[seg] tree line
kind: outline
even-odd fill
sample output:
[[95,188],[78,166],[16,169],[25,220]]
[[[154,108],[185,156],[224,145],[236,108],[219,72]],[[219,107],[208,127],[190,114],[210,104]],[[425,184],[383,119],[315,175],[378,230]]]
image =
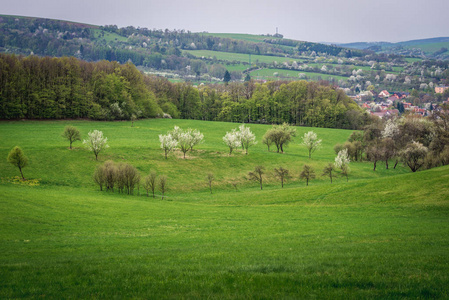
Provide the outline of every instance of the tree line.
[[134,65],[107,61],[87,62],[71,57],[55,58],[31,56],[27,57],[0,54],[0,119],[34,119],[89,118],[99,120],[117,120],[163,116],[164,112],[174,118],[223,121],[245,123],[266,123],[281,124],[285,122],[292,124],[320,127],[357,129],[370,122],[369,117],[341,90],[323,83],[301,81],[293,82],[276,82],[258,83],[251,81],[226,85],[208,85],[196,87],[189,83],[172,83],[160,77],[143,75]]
[[387,170],[390,167],[389,162],[394,161],[393,169],[399,162],[403,162],[413,173],[421,169],[427,169],[449,164],[449,107],[445,104],[441,109],[434,111],[431,117],[424,118],[413,115],[407,115],[400,118],[395,118],[384,121],[373,122],[362,131],[354,132],[344,144],[339,144],[335,145],[334,149],[336,153],[345,150],[352,161],[357,161],[367,160],[373,162],[373,170],[376,171],[377,163],[384,162]]

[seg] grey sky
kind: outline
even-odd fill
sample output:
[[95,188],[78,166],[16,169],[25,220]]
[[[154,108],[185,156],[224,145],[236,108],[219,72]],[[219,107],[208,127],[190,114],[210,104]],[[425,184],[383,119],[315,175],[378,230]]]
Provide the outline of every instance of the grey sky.
[[277,27],[286,38],[318,42],[322,41],[333,42],[381,41],[398,41],[445,36],[449,36],[449,0],[377,0],[373,1],[359,0],[347,0],[343,1],[331,0],[261,0],[257,1],[237,0],[211,1],[197,0],[146,0],[41,0],[1,0],[0,14],[22,15],[60,19],[99,25],[115,24],[120,27],[129,26],[163,29],[185,29],[194,32],[202,31],[215,32],[260,34],[275,33]]

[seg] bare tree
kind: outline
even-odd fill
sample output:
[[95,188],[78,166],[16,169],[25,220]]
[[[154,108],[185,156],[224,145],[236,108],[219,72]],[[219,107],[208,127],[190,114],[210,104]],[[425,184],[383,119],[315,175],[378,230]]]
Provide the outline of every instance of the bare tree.
[[367,156],[369,160],[373,162],[374,166],[373,167],[373,171],[375,171],[376,170],[377,162],[378,161],[382,160],[383,156],[383,150],[381,146],[377,143],[370,144],[372,145],[368,147],[367,152]]
[[122,174],[124,177],[123,179],[124,181],[127,194],[133,194],[135,187],[140,181],[140,175],[137,169],[134,167],[128,164],[124,164]]
[[300,174],[300,179],[305,179],[306,181],[306,185],[308,186],[309,179],[310,180],[316,178],[315,172],[313,168],[309,165],[305,164],[301,173]]
[[212,183],[214,180],[214,175],[212,173],[208,173],[206,177],[206,179],[207,179],[210,190],[211,195],[212,193]]
[[265,169],[264,167],[259,165],[255,167],[254,171],[248,173],[249,180],[254,180],[259,182],[261,190],[262,190],[263,178],[264,171]]
[[167,177],[165,175],[161,175],[163,176],[160,176],[159,181],[159,192],[160,190],[162,197],[162,201],[164,198],[164,196],[167,189]]
[[105,182],[106,190],[109,190],[114,191],[114,187],[116,182],[119,181],[119,174],[118,169],[116,165],[113,161],[109,160],[103,164],[103,168],[102,169]]
[[157,176],[156,172],[152,171],[150,174],[145,177],[144,182],[144,188],[147,192],[147,197],[149,194],[150,189],[152,192],[153,198],[155,198],[156,180]]
[[275,170],[275,175],[281,182],[281,186],[283,189],[284,181],[287,180],[289,177],[289,170],[285,169],[281,167],[273,169]]
[[104,174],[103,166],[101,165],[102,166],[97,166],[97,168],[96,168],[93,176],[94,182],[98,184],[100,188],[100,192],[101,191],[103,190],[103,186],[106,184],[106,180]]
[[334,165],[331,163],[328,164],[328,165],[324,167],[323,171],[322,176],[329,176],[331,183],[332,183],[333,176],[334,177],[336,176],[332,173],[335,171]]

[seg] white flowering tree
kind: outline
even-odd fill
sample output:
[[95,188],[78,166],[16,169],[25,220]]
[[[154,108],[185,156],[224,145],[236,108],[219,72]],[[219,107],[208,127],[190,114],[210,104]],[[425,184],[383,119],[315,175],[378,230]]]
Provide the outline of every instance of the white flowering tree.
[[245,149],[246,154],[248,154],[248,148],[252,146],[253,145],[257,144],[256,137],[251,131],[249,127],[245,127],[244,123],[243,125],[239,126],[238,136],[240,137],[240,141],[243,149]]
[[174,149],[178,144],[178,143],[171,134],[166,134],[168,135],[159,135],[159,140],[161,143],[161,148],[164,149],[165,153],[165,157],[167,160],[167,157],[168,153]]
[[400,132],[400,130],[398,124],[393,119],[389,119],[386,123],[385,127],[381,134],[382,134],[382,138],[394,138],[398,136]]
[[87,140],[83,140],[83,144],[88,148],[88,150],[93,152],[95,156],[96,160],[98,160],[98,154],[103,150],[108,148],[109,146],[107,143],[107,138],[103,137],[103,133],[102,131],[94,130],[93,132],[89,132],[88,134],[88,138]]
[[348,154],[348,149],[344,149],[339,151],[335,160],[334,164],[335,168],[340,169],[342,173],[342,175],[346,177],[348,182],[348,177],[350,169],[349,166],[350,160]]
[[190,145],[192,137],[188,132],[182,132],[182,133],[178,135],[178,140],[177,138],[178,146],[183,153],[184,155],[184,160],[186,157],[186,152],[190,149]]
[[189,144],[190,146],[190,151],[191,149],[192,151],[194,146],[203,142],[204,136],[199,130],[195,129],[196,130],[188,129],[188,131],[187,131],[191,137],[190,140]]
[[233,150],[233,149],[237,148],[241,146],[241,142],[239,134],[237,133],[235,129],[234,128],[231,132],[227,132],[225,136],[223,138],[224,143],[228,146],[230,150],[229,154],[231,155]]
[[179,147],[180,149],[183,153],[185,159],[186,153],[190,150],[192,150],[194,146],[198,144],[203,142],[204,136],[199,130],[195,129],[196,130],[190,129],[184,130],[178,126],[174,126],[174,129],[168,132],[168,135],[172,135],[171,136],[177,143],[178,144],[174,147]]
[[308,131],[310,132],[305,133],[302,139],[303,139],[302,145],[306,146],[308,150],[309,158],[310,159],[312,153],[321,148],[321,144],[322,140],[318,138],[316,133],[312,131]]

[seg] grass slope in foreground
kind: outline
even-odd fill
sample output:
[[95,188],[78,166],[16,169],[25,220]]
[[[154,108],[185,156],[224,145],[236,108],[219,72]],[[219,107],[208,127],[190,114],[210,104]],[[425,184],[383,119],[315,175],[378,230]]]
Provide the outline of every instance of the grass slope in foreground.
[[251,192],[222,192],[212,195],[202,194],[184,198],[182,202],[154,200],[142,197],[126,197],[83,189],[56,187],[30,187],[3,184],[0,199],[1,219],[0,298],[110,298],[117,296],[132,298],[339,298],[447,298],[449,253],[448,166],[414,174],[397,175],[394,179],[396,189],[385,188],[391,184],[387,178],[304,188]]

